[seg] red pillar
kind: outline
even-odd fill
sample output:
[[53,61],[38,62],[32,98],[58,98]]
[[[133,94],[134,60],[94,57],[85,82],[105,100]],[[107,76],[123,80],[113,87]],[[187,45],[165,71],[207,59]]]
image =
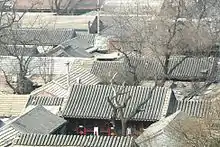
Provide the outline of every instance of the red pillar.
[[87,131],[86,133],[86,128],[84,126],[84,135],[86,135]]
[[111,128],[108,128],[108,136],[111,136]]

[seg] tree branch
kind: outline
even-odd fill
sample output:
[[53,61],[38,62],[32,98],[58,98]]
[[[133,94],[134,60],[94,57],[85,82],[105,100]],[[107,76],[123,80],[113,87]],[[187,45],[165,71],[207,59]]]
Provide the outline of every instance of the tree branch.
[[137,105],[135,109],[128,115],[127,120],[129,120],[135,116],[137,114],[142,111],[144,111],[142,108],[142,106],[146,104],[152,97],[152,95],[157,86],[156,87],[156,83],[153,88],[149,91],[149,94],[148,94],[146,99],[144,101]]
[[4,75],[6,82],[10,88],[15,92],[13,93],[17,93],[17,89],[13,86],[8,78],[8,76],[7,76],[5,71],[2,69],[1,69]]

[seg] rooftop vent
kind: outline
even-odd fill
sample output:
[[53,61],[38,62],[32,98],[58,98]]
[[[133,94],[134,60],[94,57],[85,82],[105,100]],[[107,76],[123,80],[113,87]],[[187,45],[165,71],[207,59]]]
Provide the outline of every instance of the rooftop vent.
[[208,74],[208,69],[204,69],[199,72],[202,73],[204,75]]
[[81,84],[81,79],[79,78],[77,78],[76,81],[77,84]]

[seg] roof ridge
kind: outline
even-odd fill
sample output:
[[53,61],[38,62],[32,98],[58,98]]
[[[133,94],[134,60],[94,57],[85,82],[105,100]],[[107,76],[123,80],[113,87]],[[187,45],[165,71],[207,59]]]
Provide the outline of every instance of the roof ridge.
[[[66,146],[79,145],[88,146],[88,143],[90,144],[89,146],[97,146],[97,144],[95,145],[94,143],[96,142],[100,142],[100,140],[102,140],[106,143],[105,147],[107,144],[109,145],[106,141],[106,139],[115,145],[111,145],[113,146],[117,145],[121,147],[124,147],[125,144],[119,143],[120,142],[126,142],[126,145],[130,146],[132,146],[133,140],[134,142],[134,137],[130,136],[89,136],[71,135],[53,134],[42,134],[32,133],[29,133],[25,134],[21,134],[14,142],[15,145],[37,145],[44,146],[46,143],[46,145],[59,146],[68,145]],[[58,140],[57,142],[53,142],[54,139]],[[89,139],[93,139],[93,143],[89,142],[90,141],[92,141]],[[38,139],[37,140],[39,141],[32,141],[34,140]],[[116,142],[113,140],[117,140]]]
[[197,101],[202,102],[211,102],[213,100],[205,99],[193,99],[187,100],[189,99],[185,99],[181,100],[176,100],[179,102],[199,102]]
[[14,29],[7,29],[10,30],[51,30],[49,31],[56,30],[54,31],[59,30],[68,30],[75,31],[75,29],[69,28],[52,28],[54,29],[50,28],[16,28]]
[[[36,89],[29,94],[34,95],[40,92],[49,86],[51,86],[48,84],[53,84],[51,83],[55,84],[57,83],[54,83],[54,81],[55,79],[51,81]],[[59,76],[57,79],[60,78]]]
[[[131,85],[123,85],[125,86],[121,85],[113,85],[118,88],[119,87],[128,87],[135,88],[146,89],[150,89],[154,87],[155,86],[147,86],[149,87],[143,86],[141,86],[137,85],[139,86]],[[106,85],[100,85],[102,84],[94,85],[87,85],[77,84],[73,84],[73,86],[86,87],[111,87],[111,85],[110,84]],[[167,90],[171,88],[158,86],[157,85],[156,89],[163,89]]]
[[[26,108],[30,105],[47,105],[51,103],[52,103],[52,104],[57,106],[57,104],[54,104],[54,101],[62,103],[62,102],[64,99],[64,97],[50,96],[33,95],[30,95],[27,103],[26,104],[25,108]],[[54,100],[53,102],[49,102],[47,101],[52,101],[50,100]]]
[[35,95],[31,95],[28,97],[35,98],[63,98],[65,97],[52,96],[47,96]]
[[172,90],[170,89],[168,89],[166,94],[163,106],[161,113],[161,118],[165,118],[167,114],[169,108],[171,97],[170,95],[172,95]]
[[[20,135],[31,135],[46,136],[74,136],[85,137],[89,137],[87,138],[92,137],[99,137],[101,136],[93,135],[87,135],[89,136],[83,135],[79,135],[71,134],[73,135],[69,134],[46,134],[32,133],[27,133],[23,134]],[[109,137],[115,138],[119,138],[117,137],[124,138],[133,138],[133,136],[102,136],[104,137],[108,137],[111,138]]]

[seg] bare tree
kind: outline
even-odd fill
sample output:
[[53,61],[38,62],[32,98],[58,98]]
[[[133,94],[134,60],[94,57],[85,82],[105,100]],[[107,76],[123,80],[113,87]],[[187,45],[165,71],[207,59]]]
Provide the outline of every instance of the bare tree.
[[168,128],[170,137],[178,143],[181,142],[181,145],[177,145],[179,146],[183,146],[183,147],[187,146],[192,147],[205,147],[203,146],[212,147],[218,147],[220,144],[219,136],[220,130],[219,125],[219,99],[211,102],[210,109],[207,111],[209,112],[207,116],[203,118],[189,117],[186,119],[179,121],[175,121],[170,124]]
[[[128,11],[116,14],[112,17],[114,21],[115,25],[117,25],[115,32],[116,32],[117,44],[116,41],[111,42],[111,47],[125,55],[129,69],[127,71],[134,75],[134,80],[137,80],[137,65],[132,64],[129,54],[135,54],[136,57],[149,56],[154,56],[162,66],[163,70],[163,75],[160,83],[158,82],[159,86],[163,86],[165,81],[170,79],[173,71],[183,62],[189,57],[196,56],[210,56],[212,52],[217,52],[215,45],[219,40],[219,20],[218,15],[212,15],[215,9],[215,13],[219,13],[220,2],[215,0],[210,1],[208,0],[204,0],[189,2],[182,0],[178,0],[169,2],[165,1],[159,14],[153,11],[149,4],[141,9],[146,9],[140,11],[141,7],[137,3],[137,11],[132,10],[132,13]],[[175,66],[169,67],[170,63],[170,58],[174,55],[185,55]]]
[[53,79],[53,73],[52,69],[54,69],[51,67],[55,66],[52,64],[54,64],[53,57],[41,57],[39,62],[40,64],[40,66],[38,66],[38,71],[39,69],[40,76],[42,79],[44,83],[45,84],[49,82]]
[[[128,93],[115,90],[112,80],[111,85],[114,94],[112,97],[108,97],[108,101],[114,112],[113,119],[119,116],[122,127],[122,135],[126,135],[127,121],[141,111],[141,107],[151,98],[152,93],[156,86],[164,86],[165,81],[171,79],[172,72],[183,62],[188,58],[194,56],[209,56],[214,46],[219,40],[219,21],[217,16],[209,15],[211,10],[219,6],[220,2],[215,0],[211,2],[207,0],[201,1],[195,1],[189,5],[182,0],[176,0],[178,1],[163,4],[164,9],[167,13],[153,14],[148,11],[140,11],[148,13],[145,15],[141,15],[137,11],[135,15],[122,12],[121,14],[116,14],[117,18],[113,17],[117,29],[113,31],[117,32],[116,36],[117,40],[116,42],[110,42],[113,49],[122,53],[125,57],[128,67],[128,72],[132,74],[136,85],[139,83],[137,72],[137,64],[132,64],[131,54],[135,54],[132,56],[140,57],[152,55],[156,58],[163,68],[163,75],[160,82],[156,82],[156,84],[152,89],[146,100],[138,105],[134,111],[130,113],[128,117],[125,117],[124,110],[127,106],[127,103],[131,97],[130,96],[121,104],[118,99],[119,96]],[[173,55],[184,55],[182,59],[170,68],[170,60]],[[203,7],[202,11],[197,11],[196,16],[193,11],[194,9],[200,10],[199,7]],[[144,9],[149,9],[148,7]],[[115,75],[113,77],[114,80]]]
[[52,11],[58,13],[56,14],[61,14],[65,13],[70,14],[68,13],[74,12],[75,8],[75,6],[79,0],[49,0],[50,6]]
[[[26,13],[22,13],[20,16],[16,14],[16,12],[14,8],[14,5],[12,4],[8,4],[9,0],[4,0],[0,2],[0,31],[2,31],[4,29],[13,27],[13,25],[17,25],[17,24],[21,19],[24,15]],[[1,33],[1,37],[3,35],[5,35]]]
[[[5,30],[12,28],[15,24],[16,26],[18,22],[19,22],[24,15],[25,14],[24,12],[21,16],[17,15],[16,11],[15,10],[13,5],[8,5],[8,0],[5,0],[1,2],[0,23],[1,42],[1,50],[6,51],[6,52],[10,50],[5,50],[6,40],[2,38],[8,35]],[[21,82],[25,79],[20,77],[24,77],[23,72],[26,72],[26,65],[20,64],[20,70],[22,71],[20,75],[19,73],[19,76],[22,80],[21,79],[19,83],[21,84]],[[22,93],[23,89],[19,89],[12,86],[7,77],[5,76],[6,77],[6,81],[12,89],[16,92]],[[14,55],[16,50],[14,50],[7,53]],[[21,61],[22,60],[18,54],[17,59]],[[4,75],[6,75],[6,73],[7,72],[3,71]],[[27,63],[28,65],[29,60],[28,58]],[[24,64],[26,64],[25,62]],[[23,61],[22,62],[23,64]]]
[[[25,40],[22,36],[21,32],[20,32],[16,30],[17,26],[20,22],[20,21],[26,13],[27,12],[21,13],[16,13],[16,12],[13,5],[8,6],[7,2],[9,1],[7,0],[3,1],[5,2],[1,2],[0,21],[0,42],[1,54],[4,56],[8,56],[5,58],[1,57],[2,65],[1,70],[9,87],[13,90],[14,93],[19,94],[24,94],[28,93],[33,90],[33,82],[31,82],[28,78],[29,73],[31,73],[36,67],[37,69],[37,63],[35,67],[34,66],[30,64],[33,60],[33,56],[37,56],[38,52],[36,46],[40,44],[40,40],[35,39],[31,40]],[[16,80],[12,79],[14,76]],[[5,60],[8,63],[4,63]],[[34,5],[31,6],[34,7]],[[29,45],[32,44],[31,46]]]
[[[9,47],[8,45],[0,46],[2,47],[1,49],[5,51],[8,55],[8,59],[12,61],[11,62],[15,61],[15,63],[10,63],[10,65],[7,65],[9,70],[5,69],[6,68],[1,67],[1,69],[4,75],[6,82],[11,89],[17,94],[26,94],[33,90],[33,84],[27,77],[28,73],[32,71],[30,70],[34,70],[30,67],[30,64],[32,60],[32,54],[34,54],[34,48],[28,48],[25,44],[20,46],[16,45],[13,45]],[[12,80],[12,76],[15,77],[16,77],[16,81]],[[30,53],[28,57],[27,52],[31,52]],[[9,71],[10,69],[10,73]]]
[[[0,40],[2,44],[1,45],[2,53],[7,55],[9,60],[2,58],[2,62],[3,67],[5,68],[1,67],[1,69],[4,74],[7,83],[12,90],[17,94],[24,94],[29,93],[34,89],[34,83],[29,79],[33,78],[33,79],[37,78],[38,83],[42,79],[44,83],[46,83],[52,80],[53,68],[54,61],[53,59],[49,57],[45,57],[39,52],[39,48],[37,47],[43,47],[44,49],[44,44],[42,43],[42,39],[37,37],[37,38],[34,37],[33,39],[29,38],[25,38],[21,32],[23,30],[17,29],[7,29],[7,35],[9,36],[5,36],[2,40]],[[11,79],[11,75],[12,76],[16,77],[16,81],[12,80]],[[5,60],[6,60],[7,64],[8,65],[4,65],[3,65]],[[10,40],[9,42],[5,41],[5,39]]]
[[127,99],[125,99],[121,104],[121,99],[120,101],[119,96],[124,95],[130,92],[128,91],[124,91],[124,89],[122,89],[119,91],[117,91],[113,83],[114,83],[114,79],[117,73],[112,77],[110,86],[111,86],[113,92],[113,96],[109,97],[107,97],[108,102],[112,108],[113,110],[113,115],[111,119],[112,119],[113,124],[115,124],[115,121],[118,116],[121,123],[122,130],[121,134],[124,136],[126,136],[127,126],[127,122],[131,119],[137,114],[140,112],[144,111],[143,107],[151,98],[154,91],[156,87],[156,84],[151,88],[148,94],[146,99],[137,105],[135,109],[134,109],[127,115],[125,115],[125,111],[126,107],[130,107],[128,105],[128,103],[132,96],[128,95]]

